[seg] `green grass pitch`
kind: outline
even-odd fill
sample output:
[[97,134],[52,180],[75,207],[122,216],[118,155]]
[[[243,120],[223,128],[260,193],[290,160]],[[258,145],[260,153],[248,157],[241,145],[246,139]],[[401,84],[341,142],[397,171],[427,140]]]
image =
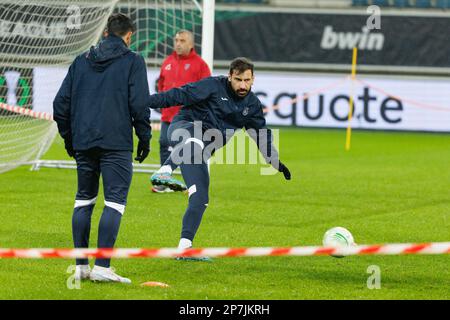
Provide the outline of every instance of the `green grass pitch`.
[[[350,230],[359,244],[450,241],[450,136],[443,134],[371,132],[354,131],[351,152],[344,152],[345,130],[289,129],[280,131],[280,157],[292,171],[293,180],[285,181],[281,175],[260,176],[260,165],[213,165],[211,171],[210,202],[195,241],[195,247],[320,245],[325,231],[330,227],[343,226]],[[355,256],[338,259],[328,257],[216,258],[213,263],[181,262],[170,259],[146,259],[112,260],[117,272],[132,279],[133,285],[81,283],[81,289],[68,290],[66,282],[70,275],[66,272],[72,260],[0,260],[0,299],[450,299],[450,256]],[[72,170],[42,169],[38,172],[30,172],[27,166],[0,175],[0,248],[71,247],[71,218],[76,186],[76,172]],[[186,194],[151,194],[148,174],[135,174],[116,247],[175,247],[178,243],[181,221],[187,201]],[[367,289],[368,267],[375,265],[381,269],[381,289]],[[67,159],[61,139],[57,139],[44,159]],[[103,199],[101,195],[92,220],[91,246],[96,246],[97,230]],[[152,140],[152,153],[145,163],[158,163],[158,132]],[[170,284],[169,288],[140,287],[145,281],[158,281]]]

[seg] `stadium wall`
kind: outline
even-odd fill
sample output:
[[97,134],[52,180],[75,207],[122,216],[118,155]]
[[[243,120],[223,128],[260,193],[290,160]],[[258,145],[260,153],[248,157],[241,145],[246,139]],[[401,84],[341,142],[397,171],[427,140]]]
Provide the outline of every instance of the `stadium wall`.
[[[450,132],[450,108],[448,104],[450,93],[448,89],[448,78],[434,78],[412,77],[407,79],[396,76],[364,76],[352,81],[347,75],[293,73],[281,72],[257,71],[253,90],[265,106],[267,124],[285,126],[337,128],[347,127],[350,92],[354,92],[355,103],[352,124],[352,128],[379,130]],[[33,99],[34,111],[52,112],[51,108],[53,99],[67,71],[65,68],[51,68],[42,67],[34,69],[33,84]],[[148,78],[152,93],[159,71],[154,68],[148,68]],[[154,110],[152,120],[160,120],[160,114]],[[215,70],[215,74],[226,74],[227,70]]]
[[321,9],[257,7],[218,7],[216,12],[215,63],[216,67],[225,67],[230,59],[236,56],[249,56],[262,68],[269,70],[336,72],[347,72],[350,68],[352,47],[359,48],[358,73],[399,74],[450,75],[450,12],[434,10],[399,10],[382,8],[379,15],[380,21],[380,29],[368,30],[367,23],[370,15],[365,8],[351,9]]

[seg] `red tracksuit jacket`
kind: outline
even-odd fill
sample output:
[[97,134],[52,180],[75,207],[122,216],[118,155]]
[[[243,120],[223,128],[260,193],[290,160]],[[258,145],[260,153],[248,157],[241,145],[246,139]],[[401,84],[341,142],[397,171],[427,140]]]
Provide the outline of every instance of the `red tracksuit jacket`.
[[[208,66],[198,54],[197,54],[193,48],[188,56],[178,56],[175,51],[165,59],[161,67],[160,75],[158,81],[158,92],[166,91],[176,87],[179,87],[191,82],[195,82],[212,75]],[[179,111],[181,107],[179,106],[170,107],[162,109],[161,121],[167,122],[171,122],[173,118]]]

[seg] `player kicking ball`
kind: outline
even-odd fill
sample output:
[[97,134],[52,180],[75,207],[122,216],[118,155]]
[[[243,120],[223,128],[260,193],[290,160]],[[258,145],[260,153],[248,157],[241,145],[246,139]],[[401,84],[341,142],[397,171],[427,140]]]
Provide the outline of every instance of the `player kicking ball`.
[[[256,142],[259,149],[267,162],[284,175],[286,180],[291,180],[291,175],[287,167],[279,161],[278,153],[272,144],[272,133],[266,126],[266,122],[263,113],[263,106],[251,89],[254,79],[254,65],[248,58],[236,58],[231,62],[228,77],[224,76],[211,77],[157,94],[151,95],[149,103],[151,108],[164,108],[176,105],[183,106],[178,114],[174,118],[168,130],[168,136],[173,149],[170,156],[156,173],[151,176],[152,185],[162,185],[177,191],[182,191],[184,185],[172,177],[172,172],[179,166],[187,188],[189,196],[188,206],[183,218],[181,236],[178,249],[190,249],[209,201],[209,170],[207,162],[214,152],[224,146],[231,137],[227,133],[244,128]],[[205,261],[209,258],[183,258],[179,259]]]

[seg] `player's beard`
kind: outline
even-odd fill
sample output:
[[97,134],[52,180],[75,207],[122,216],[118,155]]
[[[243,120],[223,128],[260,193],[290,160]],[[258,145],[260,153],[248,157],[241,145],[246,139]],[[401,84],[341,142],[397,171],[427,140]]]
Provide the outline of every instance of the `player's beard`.
[[251,87],[247,90],[243,89],[239,89],[235,91],[236,95],[237,95],[242,98],[244,97],[250,92],[251,88]]

